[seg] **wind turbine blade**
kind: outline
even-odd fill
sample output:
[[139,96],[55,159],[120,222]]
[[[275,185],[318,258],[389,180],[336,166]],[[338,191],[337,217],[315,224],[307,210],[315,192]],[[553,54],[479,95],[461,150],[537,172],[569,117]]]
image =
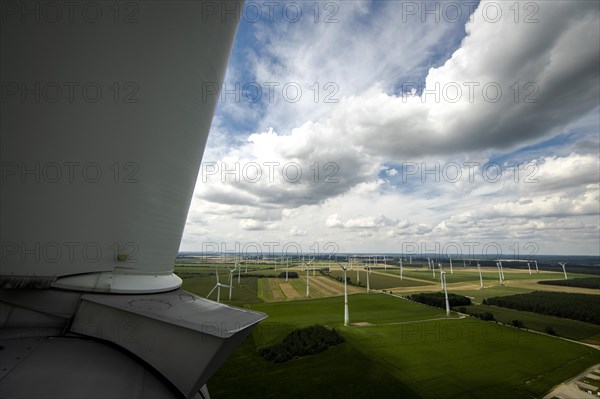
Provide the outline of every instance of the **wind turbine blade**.
[[218,286],[216,284],[211,290],[206,297],[207,298],[209,298],[211,295],[215,290]]

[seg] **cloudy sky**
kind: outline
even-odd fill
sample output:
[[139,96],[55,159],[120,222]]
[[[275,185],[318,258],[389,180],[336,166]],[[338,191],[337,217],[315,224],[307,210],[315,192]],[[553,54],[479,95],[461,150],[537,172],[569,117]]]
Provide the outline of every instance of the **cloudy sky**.
[[224,250],[319,253],[351,252],[382,253],[479,253],[528,256],[538,254],[599,254],[600,29],[598,1],[476,2],[406,2],[402,1],[248,2],[243,12],[223,91],[220,95],[181,246],[181,251]]

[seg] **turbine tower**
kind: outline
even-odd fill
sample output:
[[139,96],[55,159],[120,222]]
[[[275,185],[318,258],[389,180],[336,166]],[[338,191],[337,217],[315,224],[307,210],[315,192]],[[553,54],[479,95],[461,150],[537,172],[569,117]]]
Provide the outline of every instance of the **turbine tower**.
[[453,268],[451,256],[449,256],[450,270],[451,274],[453,274]]
[[344,286],[344,326],[348,326],[349,324],[349,314],[348,304],[347,283],[347,279],[346,274],[348,266],[348,263],[346,266],[342,266],[338,261],[338,265],[342,268],[343,272]]
[[310,286],[309,273],[309,269],[310,268],[306,267],[306,297],[308,298],[310,295]]
[[445,297],[446,311],[446,315],[449,316],[450,314],[450,308],[448,296],[446,278],[446,272],[442,271],[441,274],[441,279]]
[[[307,275],[306,276],[307,281],[306,292],[306,297],[308,298],[310,295],[310,286],[309,275],[310,267],[309,269],[310,264],[314,261],[315,258],[314,257],[306,264],[304,262],[304,257],[302,262],[305,266]],[[314,267],[313,270],[314,272]]]
[[402,281],[403,279],[403,262],[401,258],[400,260],[400,277]]
[[532,274],[530,263],[531,262],[527,262],[527,264],[530,277]]
[[232,298],[233,280],[233,274],[235,271],[237,267],[237,265],[233,267],[235,268],[230,269],[228,266],[229,276],[229,286],[228,284],[229,292],[229,301],[230,303]]
[[562,267],[565,279],[567,279],[567,275],[565,267],[566,263],[567,262],[559,262],[559,263]]
[[539,273],[538,265],[537,260],[533,261],[535,262],[536,272],[537,273]]
[[483,283],[482,277],[481,266],[479,262],[478,261],[477,265],[479,273],[480,281],[480,289],[483,289],[484,288]]
[[500,285],[503,285],[504,282],[503,277],[500,266],[500,262],[497,261],[496,264],[498,269]]
[[369,276],[371,267],[370,266],[368,263],[365,263],[366,274],[367,278],[367,294],[371,293],[370,292],[370,278]]

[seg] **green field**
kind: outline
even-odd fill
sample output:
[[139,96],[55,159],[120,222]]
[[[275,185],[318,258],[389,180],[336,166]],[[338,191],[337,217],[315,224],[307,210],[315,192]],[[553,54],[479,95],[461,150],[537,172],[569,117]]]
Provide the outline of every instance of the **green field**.
[[[528,280],[555,280],[564,278],[562,273],[544,271],[530,275],[527,271],[511,269],[504,267],[504,275],[506,281]],[[450,273],[449,267],[444,267],[448,284],[468,282],[479,283],[479,271],[475,268],[469,268],[465,269],[461,266],[454,268],[454,272]],[[440,282],[440,271],[436,269],[436,273],[434,278],[432,270],[423,269],[405,268],[402,273],[406,277],[424,280],[432,282]],[[489,268],[482,268],[482,276],[484,285],[495,284],[499,283],[499,275],[497,269]],[[586,275],[572,274],[572,278],[585,276]],[[393,271],[388,270],[387,273],[391,273],[398,274],[398,271]]]
[[[248,307],[268,314],[269,318],[260,324],[251,337],[238,348],[208,384],[212,396],[220,398],[257,397],[264,398],[378,398],[382,397],[465,398],[521,398],[540,397],[555,385],[575,375],[582,370],[600,361],[600,351],[562,340],[471,318],[446,318],[441,310],[381,294],[358,294],[349,297],[350,321],[364,325],[346,327],[342,325],[343,297],[305,301],[253,304]],[[272,365],[256,354],[257,348],[280,340],[294,328],[317,324],[338,329],[347,341],[318,355],[297,359],[284,364]]]
[[[369,276],[369,282],[372,289],[380,290],[399,287],[416,287],[429,285],[429,283],[410,279],[400,279],[399,275],[386,275],[379,272],[381,271],[373,271]],[[349,277],[352,284],[357,284],[357,270],[347,271],[347,277]],[[363,287],[366,287],[367,279],[367,274],[365,270],[360,270],[359,273],[360,282]],[[335,278],[336,277],[342,278],[343,274],[342,270],[332,270],[329,274]]]
[[[221,302],[240,306],[246,304],[264,302],[257,296],[258,278],[254,277],[242,277],[239,286],[237,284],[237,275],[234,275],[234,287],[232,293],[232,301],[228,302],[229,290],[226,288],[221,288]],[[199,296],[206,297],[216,284],[216,279],[214,275],[209,276],[184,278],[182,288]],[[219,273],[220,283],[227,284],[228,274],[223,274]],[[216,301],[217,295],[216,289],[209,298]]]
[[531,312],[519,311],[495,306],[477,305],[466,307],[469,312],[474,312],[478,313],[489,312],[493,313],[496,320],[503,323],[510,324],[512,320],[521,320],[524,324],[525,328],[541,332],[544,332],[545,328],[549,326],[553,327],[558,336],[564,337],[569,339],[578,340],[598,345],[600,344],[600,326],[594,324],[552,316],[538,314]]

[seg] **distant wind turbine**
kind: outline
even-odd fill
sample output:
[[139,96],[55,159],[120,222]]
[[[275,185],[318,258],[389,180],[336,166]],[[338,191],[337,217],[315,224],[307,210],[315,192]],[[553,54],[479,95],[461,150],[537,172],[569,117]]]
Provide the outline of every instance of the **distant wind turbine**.
[[478,261],[477,265],[479,273],[480,281],[480,289],[483,289],[484,288],[483,283],[481,270],[481,266],[479,262]]
[[338,265],[342,268],[343,272],[344,288],[344,325],[347,326],[349,325],[349,314],[348,304],[347,283],[347,279],[346,274],[348,266],[348,263],[346,266],[342,266],[338,261]]
[[237,267],[237,262],[236,265],[232,269],[228,267],[229,273],[229,286],[228,284],[229,292],[229,300],[230,302],[232,298],[233,282],[233,274],[235,271]]
[[500,284],[503,285],[504,281],[503,282],[503,277],[500,266],[500,262],[497,261],[496,264],[498,269],[499,277]]
[[367,280],[367,294],[371,293],[370,292],[370,278],[369,276],[371,267],[370,266],[366,261],[365,265]]
[[451,315],[450,314],[450,309],[448,296],[446,278],[446,272],[442,271],[441,274],[441,279],[445,297],[446,311],[447,316]]
[[217,291],[217,302],[220,302],[220,293],[221,287],[230,288],[229,286],[225,285],[220,283],[218,270],[216,267],[216,284],[211,290],[206,297],[207,298],[209,298],[211,294],[215,291],[215,288]]
[[567,279],[567,275],[565,267],[566,263],[567,262],[559,262],[559,263],[562,267],[565,279]]
[[403,262],[401,258],[400,260],[400,275],[402,281],[403,279]]
[[286,282],[288,282],[288,277],[289,261],[289,257],[286,257],[286,272],[285,274],[286,278]]
[[[306,278],[307,282],[306,289],[306,297],[308,298],[310,295],[310,286],[309,273],[310,269],[309,267],[312,262],[316,258],[314,258],[311,260],[306,264],[305,263],[306,269],[306,274],[307,272]],[[304,264],[304,259],[303,262]]]

